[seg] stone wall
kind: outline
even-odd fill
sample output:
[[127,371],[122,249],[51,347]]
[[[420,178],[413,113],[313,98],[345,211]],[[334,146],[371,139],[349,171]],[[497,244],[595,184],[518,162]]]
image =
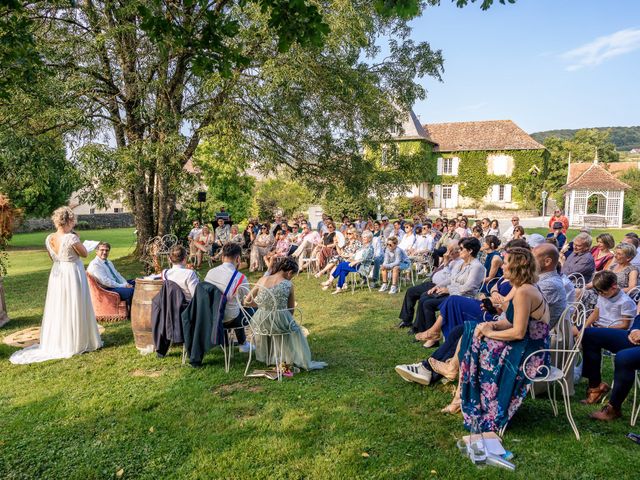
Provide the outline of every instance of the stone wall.
[[[86,222],[88,226],[81,224],[84,229],[100,229],[113,228],[134,227],[134,219],[132,213],[106,213],[104,214],[82,215],[77,216],[78,222]],[[39,219],[31,218],[25,220],[15,229],[15,233],[24,233],[38,231],[49,231],[54,229],[51,219]]]

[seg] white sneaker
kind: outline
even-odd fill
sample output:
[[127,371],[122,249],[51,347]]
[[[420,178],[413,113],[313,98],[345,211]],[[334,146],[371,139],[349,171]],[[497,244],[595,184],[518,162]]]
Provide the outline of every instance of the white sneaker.
[[385,292],[387,290],[388,286],[388,284],[387,283],[383,283],[380,288],[379,291],[380,292]]
[[398,287],[396,285],[392,285],[391,288],[388,293],[391,295],[399,293],[398,292]]
[[242,353],[248,353],[249,351],[253,351],[255,350],[255,346],[249,342],[247,340],[244,344],[239,346],[239,351]]
[[398,373],[405,381],[418,383],[424,385],[429,385],[431,381],[432,372],[424,367],[422,363],[415,363],[417,364],[397,365],[395,368],[396,373]]

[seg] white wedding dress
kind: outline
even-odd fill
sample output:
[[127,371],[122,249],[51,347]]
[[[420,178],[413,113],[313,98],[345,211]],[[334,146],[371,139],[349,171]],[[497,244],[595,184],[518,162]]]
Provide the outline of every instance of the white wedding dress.
[[90,296],[88,284],[83,264],[72,246],[80,240],[75,234],[68,233],[63,236],[58,252],[54,251],[51,245],[52,234],[46,238],[45,245],[53,261],[53,265],[50,274],[40,334],[40,343],[16,352],[10,358],[10,363],[21,364],[41,362],[53,359],[68,358],[76,354],[96,350],[102,346],[101,340]]

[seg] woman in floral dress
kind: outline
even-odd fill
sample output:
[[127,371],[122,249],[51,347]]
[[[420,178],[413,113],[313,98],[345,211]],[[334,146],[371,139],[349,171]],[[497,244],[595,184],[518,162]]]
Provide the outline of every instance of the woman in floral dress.
[[[461,407],[466,428],[487,432],[501,430],[513,416],[525,398],[529,381],[525,375],[523,362],[532,352],[549,347],[549,309],[540,291],[535,285],[537,281],[537,263],[531,252],[523,248],[512,248],[505,258],[504,275],[511,283],[515,292],[508,304],[505,317],[495,322],[476,323],[466,322],[460,348],[460,373]],[[540,366],[548,363],[548,354],[531,357],[526,366],[528,375],[533,377]]]

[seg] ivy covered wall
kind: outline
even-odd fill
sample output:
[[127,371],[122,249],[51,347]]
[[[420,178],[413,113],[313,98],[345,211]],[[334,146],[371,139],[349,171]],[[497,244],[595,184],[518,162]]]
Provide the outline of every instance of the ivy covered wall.
[[437,157],[433,151],[433,143],[419,140],[405,140],[384,144],[376,144],[368,146],[366,153],[367,159],[374,163],[377,172],[380,176],[380,182],[391,184],[401,184],[405,185],[424,182],[435,183],[438,177],[437,172]]
[[[487,194],[489,189],[493,185],[509,184],[513,185],[512,200],[520,203],[522,208],[537,204],[537,197],[542,189],[543,179],[548,168],[546,163],[548,156],[546,150],[504,150],[502,151],[467,151],[447,153],[434,152],[435,158],[439,157],[446,158],[456,157],[460,159],[457,176],[438,176],[434,183],[438,184],[447,183],[459,183],[459,194],[480,203]],[[511,176],[497,175],[491,175],[487,173],[487,159],[489,155],[510,155],[514,160],[513,172]],[[535,165],[540,171],[535,175],[530,172]]]

